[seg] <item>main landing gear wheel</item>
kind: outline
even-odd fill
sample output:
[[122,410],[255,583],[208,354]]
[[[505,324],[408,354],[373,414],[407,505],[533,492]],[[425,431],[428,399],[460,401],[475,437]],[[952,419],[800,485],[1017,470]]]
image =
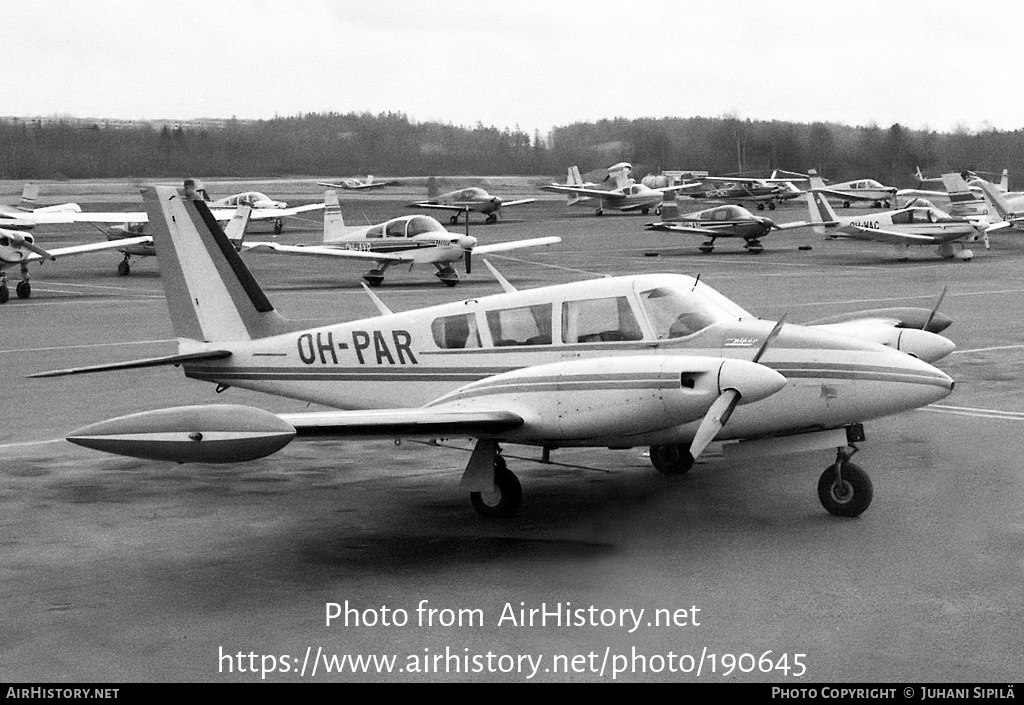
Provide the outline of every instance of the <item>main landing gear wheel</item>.
[[661,216],[662,214],[662,209],[663,208],[659,207],[654,210],[654,214],[657,216]]
[[383,277],[372,277],[364,276],[364,279],[369,287],[379,287],[383,281]]
[[130,266],[127,260],[123,260],[118,266],[117,271],[120,276],[126,276],[130,274]]
[[714,249],[714,241],[710,240],[705,242],[701,244],[699,248],[702,253],[706,254],[710,254]]
[[756,205],[757,210],[762,211],[766,208],[765,207],[763,203],[757,203],[757,207]]
[[667,475],[679,475],[687,473],[693,466],[694,460],[689,451],[689,446],[677,444],[653,445],[649,449],[651,463],[658,472]]
[[449,220],[450,224],[454,225],[458,223],[458,214],[450,216]]
[[488,224],[493,224],[497,221],[497,217],[496,215],[492,213],[487,216],[485,223]]
[[496,456],[494,463],[494,484],[496,488],[494,492],[470,492],[470,500],[475,510],[482,516],[490,518],[513,516],[521,506],[522,496],[521,484],[515,474],[508,469],[504,459],[500,456]]
[[9,288],[5,285],[0,285],[0,304],[4,304],[9,300],[10,296]]
[[771,210],[776,210],[776,205],[774,202],[770,202],[768,205],[768,209]]
[[842,461],[838,463],[841,469],[838,478],[836,471],[837,464],[830,465],[821,476],[818,483],[818,493],[820,502],[828,512],[836,516],[855,517],[864,512],[869,506],[873,497],[873,487],[870,478],[862,468],[850,461]]
[[31,293],[31,289],[30,285],[28,281],[20,281],[16,286],[16,291],[18,298],[22,299],[26,299],[30,297]]

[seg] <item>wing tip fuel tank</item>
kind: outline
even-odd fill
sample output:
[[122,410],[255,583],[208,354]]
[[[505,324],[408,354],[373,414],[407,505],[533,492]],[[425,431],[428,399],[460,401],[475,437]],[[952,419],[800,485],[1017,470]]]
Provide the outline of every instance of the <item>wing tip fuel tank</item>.
[[272,413],[256,408],[238,405],[207,405],[178,407],[132,414],[86,426],[71,433],[66,440],[81,446],[110,453],[145,459],[179,462],[219,463],[242,462],[261,458],[280,450],[296,436],[296,429]]

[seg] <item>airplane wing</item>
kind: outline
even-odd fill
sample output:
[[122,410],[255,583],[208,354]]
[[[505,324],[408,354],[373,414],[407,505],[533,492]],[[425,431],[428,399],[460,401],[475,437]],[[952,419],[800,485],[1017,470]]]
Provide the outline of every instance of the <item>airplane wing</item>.
[[440,210],[464,212],[472,208],[474,204],[441,204],[425,202],[417,202],[415,203],[407,204],[407,207],[414,208],[420,208]]
[[116,249],[137,244],[151,244],[153,239],[149,236],[135,237],[68,247],[45,250],[51,257],[44,257],[38,253],[34,253],[26,258],[25,261],[37,261],[81,254],[110,249]]
[[271,242],[246,242],[242,244],[243,251],[254,251],[260,253],[273,252],[285,254],[326,257],[337,257],[353,259],[380,261],[412,261],[415,250],[411,249],[405,252],[397,252],[389,253],[352,249],[339,246],[309,245],[287,245]]
[[704,178],[704,180],[714,182],[743,184],[758,185],[762,185],[766,184],[766,179],[762,178],[748,177],[719,177],[709,176]]
[[812,225],[812,221],[793,221],[795,222],[783,223],[777,223],[774,229],[784,230],[805,227]]
[[329,188],[348,190],[368,190],[385,187],[394,183],[390,181],[375,181],[370,183],[364,183],[356,185],[347,185],[343,183],[317,182],[317,185]]
[[646,225],[647,229],[653,231],[676,232],[699,235],[707,237],[730,237],[731,235],[727,233],[720,233],[710,228],[704,228],[684,225],[680,223],[662,222],[657,223],[650,223]]
[[548,236],[548,237],[525,239],[475,246],[472,251],[475,254],[487,254],[491,253],[522,248],[548,245],[560,243],[562,238],[555,236]]
[[67,224],[75,222],[75,217],[81,214],[74,211],[52,211],[48,212],[14,211],[2,211],[0,215],[0,227],[6,226],[13,228],[50,224]]
[[612,192],[607,190],[551,184],[551,185],[540,187],[543,190],[552,192],[573,194],[579,196],[598,198],[605,200],[617,200],[625,197],[620,193]]
[[837,237],[867,241],[872,241],[898,245],[921,245],[934,243],[936,239],[930,236],[878,229],[864,228],[859,226],[847,225],[830,234]]
[[498,410],[441,410],[430,408],[400,408],[383,410],[330,411],[301,413],[277,414],[278,418],[294,427],[298,436],[320,436],[354,438],[378,438],[411,437],[434,438],[440,437],[483,436],[516,429],[523,425],[525,419],[511,412]]
[[[89,212],[53,214],[53,218],[39,222],[52,223],[105,223],[110,224],[133,223],[148,223],[148,216],[146,212]],[[305,212],[324,209],[325,203],[313,203],[300,206],[281,209],[252,209],[249,220],[258,220],[275,219],[292,216]],[[235,212],[236,208],[212,208],[211,212],[217,220],[223,222],[230,221]]]
[[505,207],[525,204],[534,202],[538,199],[532,198],[527,198],[525,199],[520,199],[508,201],[504,201],[501,203],[501,207]]

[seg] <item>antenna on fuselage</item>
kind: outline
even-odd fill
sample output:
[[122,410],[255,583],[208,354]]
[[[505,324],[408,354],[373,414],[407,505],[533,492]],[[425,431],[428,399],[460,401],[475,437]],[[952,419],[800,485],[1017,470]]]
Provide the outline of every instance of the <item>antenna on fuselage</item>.
[[501,286],[505,293],[516,293],[518,290],[499,273],[494,266],[490,264],[488,260],[484,259],[484,263]]
[[698,273],[694,281],[693,288],[690,290],[694,292],[699,282],[701,274],[699,273]]
[[365,282],[360,282],[363,288],[382,316],[383,315],[391,315],[393,312],[368,286]]

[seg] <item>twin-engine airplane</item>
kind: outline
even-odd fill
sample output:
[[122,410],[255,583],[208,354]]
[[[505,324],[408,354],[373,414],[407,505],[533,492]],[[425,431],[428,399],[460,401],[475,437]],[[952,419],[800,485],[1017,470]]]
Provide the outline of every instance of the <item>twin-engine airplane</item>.
[[[6,268],[16,265],[20,268],[21,279],[16,286],[17,298],[26,299],[31,295],[30,277],[27,265],[34,261],[42,262],[63,257],[110,249],[118,248],[122,243],[101,242],[46,250],[36,244],[33,235],[23,232],[4,229],[0,228],[0,304],[6,304],[10,297]],[[152,240],[147,236],[126,241],[129,246]]]
[[763,246],[760,239],[774,231],[803,227],[810,223],[803,221],[779,225],[769,218],[755,215],[741,206],[733,205],[722,205],[678,216],[678,205],[674,202],[666,202],[662,207],[662,222],[647,224],[647,230],[687,233],[698,235],[708,238],[698,247],[703,254],[710,254],[714,249],[715,240],[719,238],[740,238],[744,240],[744,249],[753,254],[763,253]]
[[464,213],[468,222],[470,212],[477,212],[486,215],[486,224],[494,224],[500,215],[501,208],[534,202],[537,199],[531,198],[505,201],[499,197],[493,196],[481,187],[470,187],[436,195],[430,194],[428,200],[409,204],[408,207],[452,211],[456,211],[449,219],[451,224],[457,224],[460,214]]
[[483,254],[558,243],[562,240],[556,236],[478,245],[476,238],[469,235],[449,232],[434,218],[424,215],[403,216],[368,227],[346,228],[336,192],[330,189],[323,194],[325,203],[323,245],[284,245],[272,242],[249,242],[242,245],[243,249],[263,252],[372,261],[376,266],[362,276],[371,287],[380,285],[388,268],[395,264],[431,264],[437,269],[436,277],[447,286],[455,286],[459,279],[453,263],[464,259],[467,274],[471,273],[471,259],[474,252]]
[[545,448],[651,446],[651,461],[662,473],[686,473],[711,441],[724,441],[729,449],[762,455],[830,448],[837,452],[817,483],[820,502],[833,514],[856,517],[870,505],[873,492],[869,476],[849,460],[864,433],[860,423],[933,403],[951,393],[954,380],[928,363],[950,352],[954,345],[942,336],[882,321],[868,312],[863,319],[811,327],[760,320],[702,282],[676,274],[622,276],[519,291],[500,278],[506,293],[307,329],[280,316],[194,191],[153,186],[142,191],[150,216],[173,328],[179,342],[178,355],[33,375],[46,376],[169,364],[181,365],[187,377],[324,404],[338,410],[282,414],[236,405],[193,406],[145,412],[102,422],[74,431],[67,439],[82,446],[146,459],[183,462],[243,462],[273,454],[298,436],[341,438],[477,438],[461,483],[480,515],[511,516],[521,504],[521,485],[500,454],[500,443],[519,443]]
[[579,182],[575,183],[558,184],[554,183],[539,187],[543,191],[567,194],[567,206],[599,201],[594,214],[601,216],[606,208],[626,212],[638,211],[645,215],[654,209],[656,215],[660,215],[663,202],[666,196],[673,196],[678,192],[692,189],[701,185],[689,183],[655,188],[635,181],[628,176],[632,168],[629,163],[623,162],[608,168],[608,175],[605,180],[611,179],[616,185],[611,189],[600,188],[595,184],[583,183],[577,166],[569,167],[568,182]]
[[955,258],[966,261],[973,259],[973,252],[965,247],[965,241],[975,242],[987,238],[988,223],[981,219],[955,218],[927,203],[894,210],[844,217],[838,216],[823,193],[824,184],[816,174],[811,177],[812,189],[806,195],[813,231],[817,234],[837,238],[846,238],[885,243],[895,246],[899,259],[906,259],[909,246],[936,246],[938,255],[943,258]]
[[365,180],[354,178],[341,179],[339,182],[317,182],[318,185],[333,189],[339,188],[349,190],[371,190],[397,184],[399,182],[392,180],[375,180],[374,175],[368,175]]

